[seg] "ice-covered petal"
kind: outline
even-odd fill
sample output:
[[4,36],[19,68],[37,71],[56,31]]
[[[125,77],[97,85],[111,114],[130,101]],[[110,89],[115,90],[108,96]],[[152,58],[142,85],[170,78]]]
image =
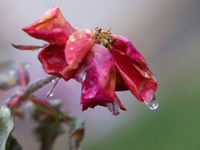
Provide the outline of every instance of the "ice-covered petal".
[[116,46],[113,46],[113,47],[110,51],[115,61],[117,70],[126,84],[129,89],[135,96],[139,101],[144,102],[144,101],[147,103],[153,98],[155,90],[157,89],[157,83],[154,76],[150,70],[148,68],[146,62],[143,57],[136,49],[130,41],[126,38],[122,36],[115,36],[117,43],[116,41]]
[[66,44],[65,51],[65,57],[66,61],[69,65],[65,70],[63,73],[70,71],[68,70],[77,69],[78,67],[80,62],[82,62],[82,61],[90,49],[92,42],[93,34],[91,30],[87,28],[83,29],[85,30],[80,30],[75,32],[75,33],[70,36]]
[[106,103],[111,103],[114,101],[115,95],[116,73],[114,61],[112,56],[107,49],[103,46],[98,44],[94,44],[91,49],[86,58],[84,64],[86,68],[86,72],[87,74],[85,79],[82,83],[82,90],[81,103],[83,106],[82,110],[86,110],[89,107],[93,108],[97,105],[106,106]]
[[31,36],[35,37],[35,38],[44,40],[50,43],[59,44],[65,44],[69,36],[76,31],[65,19],[61,13],[59,8],[56,6],[49,10],[38,20],[34,23],[22,29]]
[[48,74],[54,75],[66,79],[64,80],[68,80],[74,76],[76,72],[76,70],[69,71],[69,72],[64,75],[62,73],[64,68],[68,65],[65,60],[64,53],[64,45],[56,45],[50,44],[49,46],[45,48],[38,54],[38,58],[42,64],[42,66],[45,72]]

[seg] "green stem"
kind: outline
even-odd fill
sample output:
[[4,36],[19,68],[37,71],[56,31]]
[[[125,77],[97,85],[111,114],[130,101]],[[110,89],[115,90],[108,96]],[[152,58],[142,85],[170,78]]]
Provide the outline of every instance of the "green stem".
[[23,88],[23,92],[18,95],[14,95],[12,99],[10,99],[12,100],[8,102],[8,108],[19,107],[21,103],[29,98],[29,96],[39,89],[41,88],[53,80],[59,78],[56,76],[51,76],[47,77],[43,79],[41,79],[37,81],[32,82],[31,84],[24,89]]

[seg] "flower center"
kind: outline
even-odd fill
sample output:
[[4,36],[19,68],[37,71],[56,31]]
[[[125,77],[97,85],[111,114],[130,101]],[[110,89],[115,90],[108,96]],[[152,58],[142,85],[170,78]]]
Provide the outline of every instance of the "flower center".
[[113,47],[111,46],[116,44],[116,39],[114,39],[111,35],[111,34],[110,30],[100,29],[102,28],[97,27],[96,26],[95,31],[93,31],[94,38],[95,42],[101,44],[105,47],[109,49],[110,49]]

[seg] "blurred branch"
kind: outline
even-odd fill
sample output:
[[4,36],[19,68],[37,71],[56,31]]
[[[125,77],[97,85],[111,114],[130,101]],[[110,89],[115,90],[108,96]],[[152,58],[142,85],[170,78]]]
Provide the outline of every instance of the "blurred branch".
[[8,108],[10,108],[19,107],[22,102],[28,99],[30,95],[50,82],[55,79],[59,77],[54,76],[50,76],[43,79],[39,79],[38,81],[35,81],[28,86],[25,89],[21,89],[20,93],[13,96],[11,98],[8,102]]

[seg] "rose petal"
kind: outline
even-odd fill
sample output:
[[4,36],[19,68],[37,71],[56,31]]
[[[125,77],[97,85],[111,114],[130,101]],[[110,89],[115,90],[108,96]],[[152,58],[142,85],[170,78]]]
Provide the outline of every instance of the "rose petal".
[[44,71],[48,74],[54,75],[65,79],[66,81],[73,77],[75,75],[76,71],[76,70],[71,71],[64,75],[62,74],[63,70],[67,65],[66,60],[65,62],[64,51],[64,45],[56,45],[50,44],[49,46],[45,48],[38,54],[38,58],[42,64]]
[[[62,36],[60,37],[65,38],[61,41],[65,41],[61,44],[65,44],[65,43],[70,35],[76,31],[65,19],[62,15],[59,8],[56,6],[49,10],[38,20],[34,23],[29,26],[28,26],[22,29],[29,34],[29,35],[39,39],[42,39],[48,42],[52,43],[60,44],[62,42],[57,43],[57,41],[54,41],[52,42],[52,39],[57,39],[54,37]],[[49,42],[48,38],[51,40]],[[46,36],[50,36],[48,37]]]
[[82,83],[82,89],[81,104],[83,104],[83,108],[81,109],[86,110],[88,106],[89,107],[93,108],[97,105],[106,106],[106,103],[111,103],[114,101],[115,95],[116,74],[114,61],[111,55],[107,49],[103,46],[98,44],[94,44],[92,47],[85,60],[86,72],[87,74],[85,79]]
[[[117,49],[123,53],[130,58],[131,58],[134,63],[138,66],[140,67],[137,69],[145,71],[149,76],[154,78],[155,80],[155,77],[149,69],[146,62],[144,58],[138,51],[128,38],[125,37],[120,35],[113,35],[113,36],[116,40],[116,45],[113,45],[115,50],[116,49]],[[144,74],[143,74],[144,76],[146,75]]]
[[37,39],[41,39],[48,42],[52,44],[57,44],[64,45],[68,39],[68,38],[64,32],[62,31],[64,30],[58,29],[54,29],[50,30],[29,30],[25,32],[27,33],[31,36]]
[[82,61],[89,50],[92,43],[93,34],[91,30],[87,28],[83,29],[85,30],[80,30],[76,32],[69,37],[69,39],[66,44],[65,50],[65,54],[66,62],[69,64],[68,69],[67,67],[63,73],[64,75],[66,71],[67,72],[69,71],[67,70],[77,69],[79,65],[80,61],[81,63]]
[[[153,97],[155,91],[157,87],[157,83],[155,80],[155,78],[151,72],[148,68],[146,62],[143,57],[135,48],[130,41],[125,38],[121,36],[116,36],[118,37],[115,37],[117,41],[116,46],[114,46],[112,50],[110,50],[111,53],[115,61],[118,72],[119,73],[129,89],[132,93],[139,101],[148,103]],[[114,49],[117,48],[119,49]]]

